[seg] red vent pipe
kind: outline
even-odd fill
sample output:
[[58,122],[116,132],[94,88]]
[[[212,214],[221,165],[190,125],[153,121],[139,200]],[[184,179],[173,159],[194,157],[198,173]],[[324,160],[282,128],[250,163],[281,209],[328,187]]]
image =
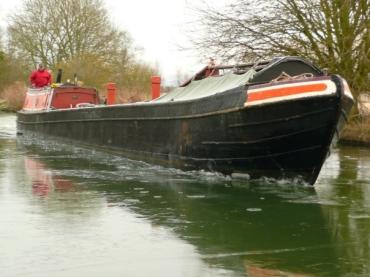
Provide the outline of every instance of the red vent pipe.
[[116,104],[116,84],[114,83],[109,83],[106,85],[107,93],[107,105],[112,105]]
[[160,96],[160,92],[161,78],[160,76],[153,76],[151,77],[151,81],[152,87],[151,85],[152,100],[158,98]]

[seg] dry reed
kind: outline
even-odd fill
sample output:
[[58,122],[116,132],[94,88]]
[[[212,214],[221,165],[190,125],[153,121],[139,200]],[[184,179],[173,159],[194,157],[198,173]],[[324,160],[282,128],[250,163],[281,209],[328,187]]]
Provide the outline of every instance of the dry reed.
[[27,88],[24,82],[18,81],[17,81],[4,88],[0,93],[0,97],[3,101],[2,110],[15,112],[16,111],[20,110],[22,108]]

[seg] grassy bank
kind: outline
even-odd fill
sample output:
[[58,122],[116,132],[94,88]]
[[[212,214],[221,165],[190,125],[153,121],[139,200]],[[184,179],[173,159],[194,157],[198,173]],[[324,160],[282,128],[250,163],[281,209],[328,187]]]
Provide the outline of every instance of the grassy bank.
[[2,111],[11,112],[15,112],[21,109],[23,105],[25,94],[27,88],[24,82],[17,81],[12,84],[6,87],[0,91],[0,110]]
[[370,118],[360,118],[362,119],[358,119],[350,121],[345,127],[341,135],[340,143],[345,144],[364,146],[370,146]]

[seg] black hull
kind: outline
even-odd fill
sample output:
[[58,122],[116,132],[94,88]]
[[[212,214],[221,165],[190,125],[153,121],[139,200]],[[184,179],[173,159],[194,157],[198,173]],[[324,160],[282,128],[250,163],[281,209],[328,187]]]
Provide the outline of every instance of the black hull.
[[18,112],[18,132],[24,133],[29,132],[67,139],[75,142],[121,153],[128,157],[187,170],[202,169],[221,172],[225,174],[237,173],[247,173],[252,178],[266,177],[287,178],[301,176],[307,183],[314,184],[328,152],[339,123],[343,122],[343,112],[345,99],[339,79],[334,79],[338,89],[337,94],[320,97],[303,98],[298,100],[274,103],[250,107],[243,107],[246,100],[246,89],[242,87],[214,96],[192,101],[161,103],[151,103],[67,110],[57,110],[48,112],[32,113]]

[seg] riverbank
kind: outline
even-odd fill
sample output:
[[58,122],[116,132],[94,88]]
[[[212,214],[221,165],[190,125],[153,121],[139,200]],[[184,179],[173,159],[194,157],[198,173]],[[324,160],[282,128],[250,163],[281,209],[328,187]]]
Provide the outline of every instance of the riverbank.
[[25,92],[27,89],[25,82],[17,81],[12,84],[8,86],[0,91],[0,111],[9,112],[15,112],[21,109],[22,108],[25,96]]
[[340,143],[343,144],[352,145],[365,146],[369,146],[370,148],[370,118],[364,118],[362,119],[354,120],[348,123],[345,127],[341,135]]
[[17,111],[16,109],[12,108],[7,105],[7,101],[3,99],[0,99],[0,113],[16,113]]
[[18,109],[14,107],[10,107],[7,103],[7,101],[3,99],[0,99],[0,113],[16,113]]
[[6,101],[2,99],[0,99],[0,111],[1,111],[5,112],[7,107],[6,108],[7,104],[6,106]]

